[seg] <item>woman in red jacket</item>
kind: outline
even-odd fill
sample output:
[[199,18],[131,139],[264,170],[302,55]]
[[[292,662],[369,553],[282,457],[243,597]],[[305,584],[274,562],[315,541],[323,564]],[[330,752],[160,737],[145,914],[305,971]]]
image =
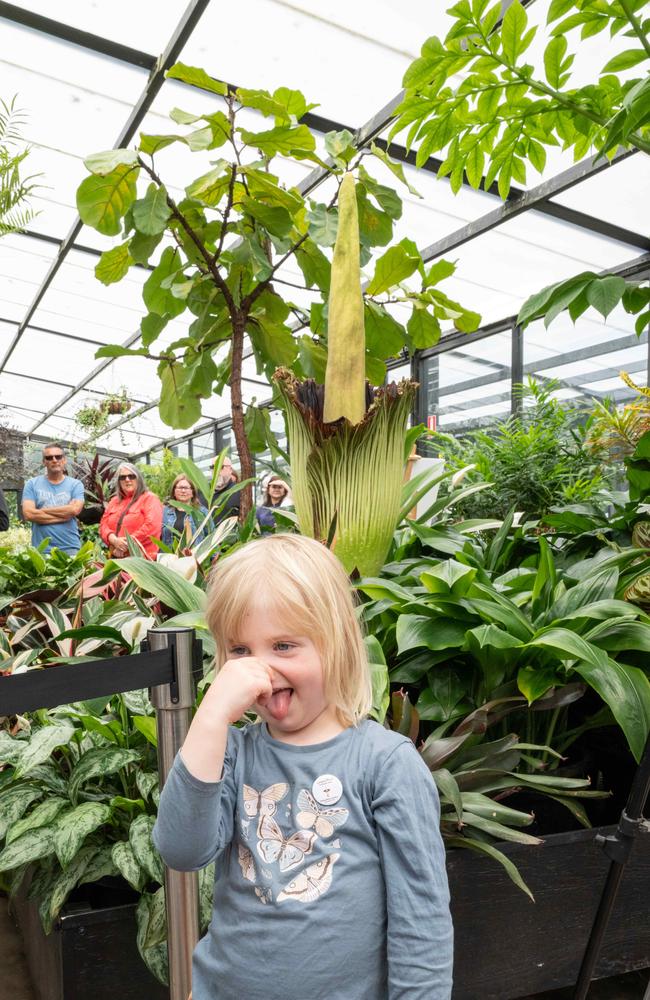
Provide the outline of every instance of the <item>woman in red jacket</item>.
[[112,558],[120,558],[130,555],[126,538],[127,534],[137,541],[149,558],[155,559],[158,549],[151,537],[161,538],[163,508],[160,499],[147,488],[141,473],[135,466],[129,463],[122,463],[117,470],[117,491],[108,504],[100,523],[100,536],[109,547]]

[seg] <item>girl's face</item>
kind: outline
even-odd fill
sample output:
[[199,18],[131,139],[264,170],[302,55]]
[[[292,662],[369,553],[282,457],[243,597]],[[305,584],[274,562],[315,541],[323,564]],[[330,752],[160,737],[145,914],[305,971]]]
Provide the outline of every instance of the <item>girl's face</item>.
[[126,467],[119,468],[118,477],[119,486],[123,496],[130,497],[135,491],[137,483],[137,477],[132,471],[132,470]]
[[184,479],[180,479],[176,484],[174,488],[174,499],[184,503],[190,503],[193,498],[193,492],[192,487],[188,480]]
[[329,704],[325,693],[321,656],[310,638],[284,627],[271,607],[254,608],[246,615],[239,635],[232,637],[228,644],[228,658],[255,657],[267,663],[272,669],[273,695],[267,700],[253,707],[266,723],[272,737],[285,742],[300,745],[315,744],[332,738],[344,729],[337,718],[334,706]]

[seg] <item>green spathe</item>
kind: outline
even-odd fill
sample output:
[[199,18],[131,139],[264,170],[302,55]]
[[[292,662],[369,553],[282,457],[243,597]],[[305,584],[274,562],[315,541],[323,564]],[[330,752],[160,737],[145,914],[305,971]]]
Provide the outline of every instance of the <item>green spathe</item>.
[[325,542],[333,535],[332,548],[349,574],[356,571],[363,576],[376,576],[383,565],[400,512],[404,463],[404,434],[416,387],[414,383],[406,381],[375,390],[369,389],[370,403],[362,420],[353,425],[347,419],[331,424],[323,420],[323,387],[311,380],[298,381],[287,369],[280,369],[273,376],[284,399],[291,454],[292,488],[297,516],[303,533]]

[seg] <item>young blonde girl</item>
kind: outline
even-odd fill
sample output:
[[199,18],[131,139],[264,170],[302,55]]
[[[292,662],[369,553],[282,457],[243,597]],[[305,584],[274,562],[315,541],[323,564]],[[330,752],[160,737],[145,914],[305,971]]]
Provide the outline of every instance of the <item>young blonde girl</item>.
[[[411,741],[366,718],[371,700],[369,669],[348,580],[336,557],[316,541],[289,534],[269,536],[246,545],[216,565],[208,596],[208,623],[217,643],[217,674],[200,706],[163,791],[153,839],[170,868],[194,871],[216,860],[214,911],[208,932],[194,950],[192,1000],[448,1000],[451,994],[452,932],[436,786]],[[260,722],[234,727],[249,708],[258,714]]]

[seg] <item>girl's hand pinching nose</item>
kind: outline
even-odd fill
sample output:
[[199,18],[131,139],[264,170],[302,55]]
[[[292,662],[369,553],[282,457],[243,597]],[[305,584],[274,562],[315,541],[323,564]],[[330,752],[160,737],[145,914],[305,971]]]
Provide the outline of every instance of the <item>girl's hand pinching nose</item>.
[[254,703],[268,699],[272,693],[272,672],[270,666],[256,657],[241,657],[226,662],[217,675],[201,705],[200,711],[205,706],[207,710],[231,724],[237,722]]

